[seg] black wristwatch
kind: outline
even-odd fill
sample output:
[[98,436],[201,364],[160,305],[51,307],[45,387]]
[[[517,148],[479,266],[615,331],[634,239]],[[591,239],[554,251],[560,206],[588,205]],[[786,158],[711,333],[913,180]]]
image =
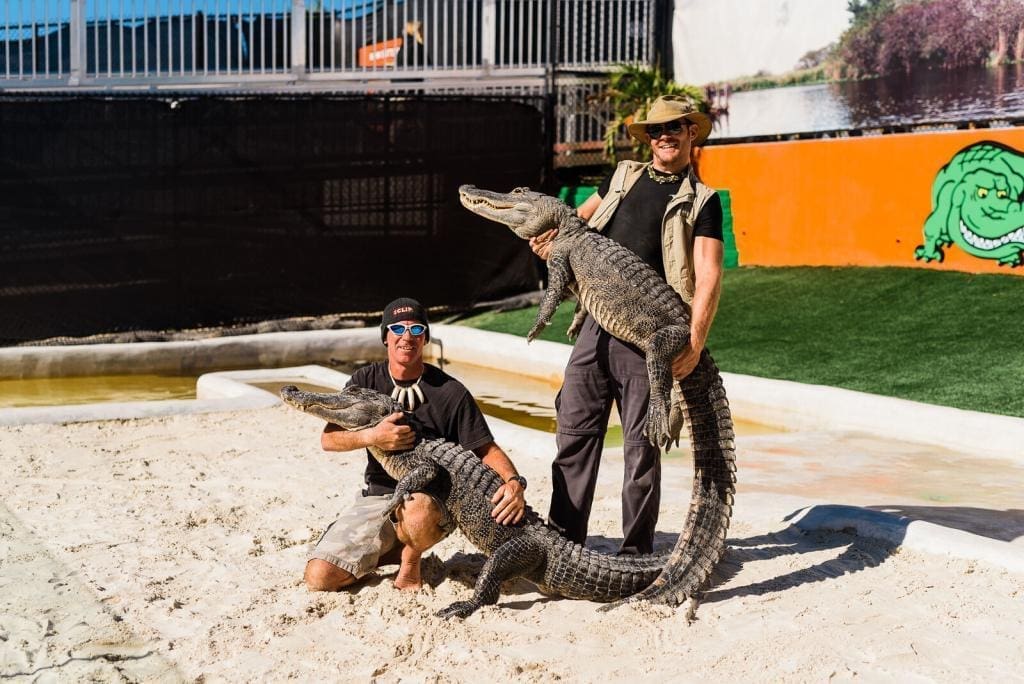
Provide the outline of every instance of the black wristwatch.
[[527,486],[527,482],[526,478],[520,475],[516,475],[509,478],[506,482],[517,481],[521,486],[524,491],[526,490]]

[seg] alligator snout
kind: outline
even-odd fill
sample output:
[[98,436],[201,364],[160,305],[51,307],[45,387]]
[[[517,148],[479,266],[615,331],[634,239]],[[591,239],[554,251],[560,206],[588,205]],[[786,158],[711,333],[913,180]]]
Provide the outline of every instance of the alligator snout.
[[302,393],[296,385],[288,385],[281,388],[279,392],[280,397],[286,404],[297,407],[299,404],[299,397]]

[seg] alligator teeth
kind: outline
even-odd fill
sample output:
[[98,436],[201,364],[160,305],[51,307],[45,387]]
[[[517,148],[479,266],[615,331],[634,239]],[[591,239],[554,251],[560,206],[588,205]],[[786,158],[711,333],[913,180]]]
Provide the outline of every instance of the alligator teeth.
[[987,238],[977,234],[968,227],[962,219],[960,222],[960,232],[966,242],[971,245],[979,249],[990,250],[1011,243],[1020,243],[1024,244],[1024,226],[993,239]]

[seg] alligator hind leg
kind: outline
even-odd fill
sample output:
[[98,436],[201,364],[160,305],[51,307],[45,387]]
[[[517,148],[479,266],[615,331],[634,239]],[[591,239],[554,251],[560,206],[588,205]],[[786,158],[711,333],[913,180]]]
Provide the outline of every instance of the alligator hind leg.
[[689,344],[689,329],[683,326],[668,326],[659,330],[651,337],[646,350],[646,359],[650,384],[650,397],[645,434],[654,446],[668,449],[673,439],[678,439],[679,430],[682,426],[681,414],[674,415],[670,421],[671,393],[673,383],[672,372],[672,360]]
[[458,601],[435,614],[448,619],[454,617],[465,618],[481,607],[495,604],[499,597],[501,583],[506,580],[526,575],[539,566],[545,557],[545,553],[541,545],[530,539],[523,537],[517,537],[500,546],[487,560],[476,583],[472,599],[465,601]]

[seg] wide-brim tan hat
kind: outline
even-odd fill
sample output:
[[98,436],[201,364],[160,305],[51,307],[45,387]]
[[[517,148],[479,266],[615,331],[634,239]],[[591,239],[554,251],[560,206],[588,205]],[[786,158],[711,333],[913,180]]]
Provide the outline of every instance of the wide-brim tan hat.
[[705,114],[696,110],[687,98],[680,96],[669,95],[657,98],[653,104],[645,119],[634,120],[627,128],[630,135],[641,142],[648,142],[649,138],[645,129],[648,124],[659,124],[681,119],[685,119],[689,122],[698,126],[698,133],[692,144],[701,145],[709,136],[712,128],[711,119]]

